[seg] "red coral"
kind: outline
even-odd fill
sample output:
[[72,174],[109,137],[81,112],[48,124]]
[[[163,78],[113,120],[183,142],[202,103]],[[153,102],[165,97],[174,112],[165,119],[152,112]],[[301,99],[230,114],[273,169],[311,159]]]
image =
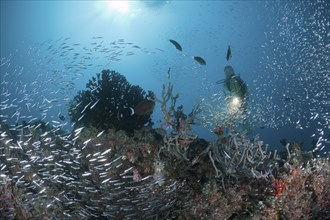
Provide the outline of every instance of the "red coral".
[[279,197],[284,191],[288,182],[287,179],[284,183],[282,180],[282,179],[278,180],[275,180],[274,183],[275,188],[274,191],[274,195],[277,197]]

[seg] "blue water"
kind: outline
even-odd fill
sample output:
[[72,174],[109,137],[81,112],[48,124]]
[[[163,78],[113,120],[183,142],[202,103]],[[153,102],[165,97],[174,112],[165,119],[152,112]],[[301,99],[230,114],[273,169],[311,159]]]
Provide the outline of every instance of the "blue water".
[[[311,1],[297,2],[271,1],[267,2],[245,1],[119,1],[106,2],[88,1],[1,1],[1,101],[9,100],[0,111],[6,122],[13,124],[40,118],[56,124],[59,115],[67,115],[67,103],[81,90],[85,89],[85,85],[92,76],[104,69],[115,70],[124,75],[130,83],[155,92],[157,97],[161,97],[162,84],[174,83],[174,91],[180,94],[178,105],[182,104],[188,114],[194,106],[202,103],[204,121],[200,125],[193,128],[196,134],[210,141],[215,140],[214,127],[221,124],[222,118],[211,116],[223,110],[224,103],[223,86],[215,83],[224,78],[223,68],[227,65],[231,65],[249,87],[249,105],[251,129],[251,137],[258,134],[272,148],[284,149],[279,141],[283,138],[297,142],[304,142],[303,148],[307,150],[313,149],[321,154],[327,154],[330,149],[330,86],[330,33],[329,4],[326,0],[317,2]],[[164,121],[160,106],[157,105],[152,116],[154,127],[160,127]],[[193,61],[192,56],[201,56],[206,62],[205,67]],[[178,51],[168,40],[173,39],[181,44],[183,51]],[[232,50],[232,58],[227,62],[226,55],[228,44]],[[71,124],[67,119],[62,128],[71,129]],[[100,48],[114,50],[111,57]],[[172,68],[170,78],[166,75],[168,68]],[[36,107],[47,108],[41,113]],[[117,44],[121,48],[112,48]],[[132,48],[135,44],[140,48]],[[51,52],[56,47],[56,53]],[[210,109],[205,106],[211,104]],[[289,101],[284,97],[290,97]]]

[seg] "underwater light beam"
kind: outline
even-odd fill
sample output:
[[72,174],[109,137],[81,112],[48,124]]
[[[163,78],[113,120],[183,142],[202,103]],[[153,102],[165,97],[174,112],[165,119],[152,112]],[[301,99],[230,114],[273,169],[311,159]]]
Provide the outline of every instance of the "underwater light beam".
[[116,0],[118,1],[109,1],[107,4],[109,11],[112,12],[114,11],[119,13],[121,14],[125,14],[129,13],[130,9],[130,5],[129,1],[122,1]]

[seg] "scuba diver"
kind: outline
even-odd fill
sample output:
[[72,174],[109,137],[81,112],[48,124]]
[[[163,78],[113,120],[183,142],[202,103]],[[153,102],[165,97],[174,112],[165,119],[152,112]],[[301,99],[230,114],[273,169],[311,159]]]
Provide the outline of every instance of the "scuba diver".
[[240,116],[244,118],[243,123],[244,127],[249,127],[246,122],[247,118],[248,110],[247,111],[248,93],[248,89],[246,83],[239,77],[241,76],[236,75],[232,66],[228,65],[224,67],[224,72],[226,77],[224,80],[220,80],[216,83],[218,84],[223,83],[223,86],[225,91],[228,113],[232,116]]
[[247,96],[248,91],[247,86],[243,80],[237,75],[235,75],[234,70],[231,66],[227,65],[229,66],[225,66],[224,71],[226,77],[224,81],[223,80],[225,91],[225,93],[228,94],[228,92],[230,96],[234,96],[240,99],[239,101],[243,103],[246,103],[248,96]]

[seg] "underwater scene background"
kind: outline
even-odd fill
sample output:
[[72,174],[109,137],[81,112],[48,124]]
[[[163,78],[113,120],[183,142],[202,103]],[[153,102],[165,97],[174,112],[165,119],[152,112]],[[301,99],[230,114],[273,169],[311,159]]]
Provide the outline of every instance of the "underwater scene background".
[[0,128],[0,219],[330,219],[330,86],[330,3],[325,0],[315,1],[1,1]]

